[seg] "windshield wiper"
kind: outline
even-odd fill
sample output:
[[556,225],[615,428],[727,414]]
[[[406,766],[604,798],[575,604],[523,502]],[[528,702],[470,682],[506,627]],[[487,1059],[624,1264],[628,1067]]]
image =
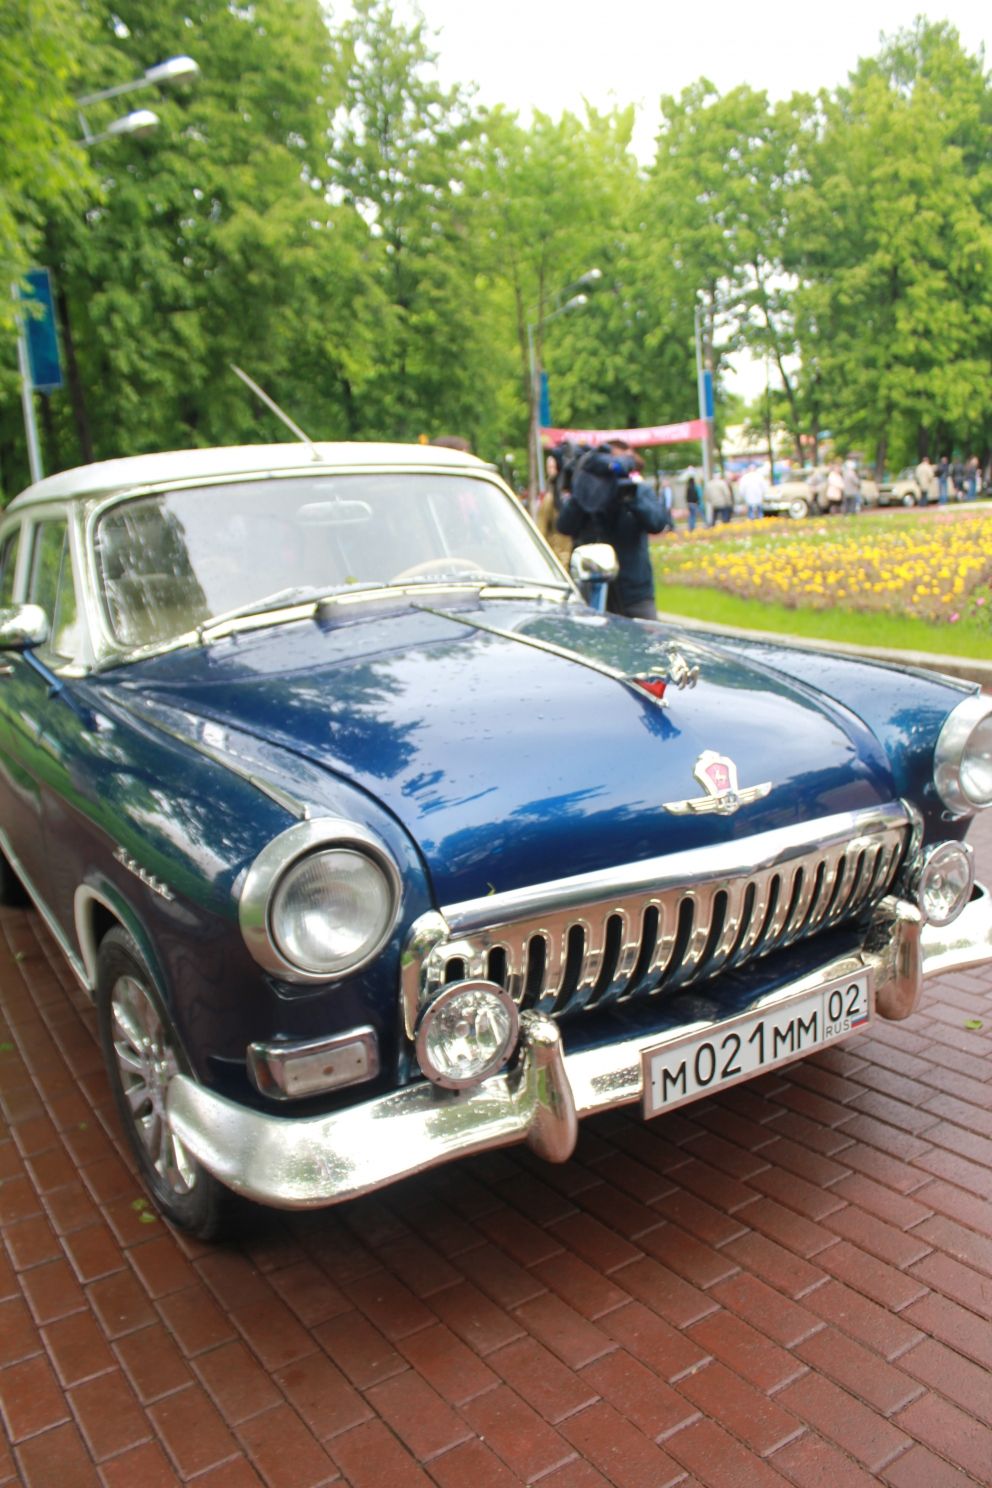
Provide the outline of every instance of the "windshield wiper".
[[438,571],[393,583],[390,587],[402,587],[435,584],[440,581],[476,585],[495,588],[550,589],[560,592],[568,591],[572,587],[564,581],[524,578],[518,575],[508,575],[484,571],[446,570],[439,567]]
[[390,586],[376,581],[362,583],[350,583],[332,586],[309,585],[305,586],[290,586],[212,617],[196,626],[195,632],[201,643],[205,634],[237,620],[261,616],[293,606],[332,598],[353,592],[382,589]]
[[563,593],[570,591],[568,583],[549,580],[528,580],[518,576],[486,573],[452,573],[439,569],[437,573],[399,581],[369,581],[328,586],[290,586],[216,615],[194,627],[197,639],[202,644],[206,635],[236,621],[257,617],[309,602],[330,602],[346,598],[352,594],[381,592],[437,583],[441,581],[463,581],[481,587],[509,587],[523,589],[541,588]]

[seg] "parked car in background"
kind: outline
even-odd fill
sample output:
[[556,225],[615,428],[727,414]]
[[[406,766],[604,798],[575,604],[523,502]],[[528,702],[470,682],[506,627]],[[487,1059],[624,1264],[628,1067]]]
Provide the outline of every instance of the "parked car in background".
[[[828,485],[829,465],[803,469],[770,489],[764,504],[765,514],[784,514],[796,519],[819,514],[827,515],[841,512],[841,502],[828,500]],[[879,504],[880,494],[879,487],[873,477],[860,472],[861,501],[867,505]]]
[[654,1117],[916,1008],[926,975],[992,959],[992,909],[964,839],[972,815],[992,805],[992,698],[949,678],[762,643],[710,640],[688,630],[618,618],[589,608],[580,587],[611,571],[611,549],[577,549],[569,579],[495,470],[466,454],[427,446],[321,444],[243,447],[136,456],[50,476],[18,497],[0,520],[0,892],[26,887],[94,1006],[117,1109],[141,1173],[163,1214],[205,1238],[232,1222],[232,1194],[291,1209],[334,1204],[461,1155],[523,1141],[548,1161],[570,1157],[581,1117],[628,1103]]
[[868,499],[868,504],[882,507],[889,506],[899,506],[910,508],[922,503],[922,495],[920,486],[917,480],[914,467],[906,467],[893,479],[883,480],[881,484],[874,487],[874,492]]
[[802,519],[817,512],[826,513],[829,508],[827,500],[827,467],[808,467],[795,473],[768,489],[764,503],[765,515],[787,515],[795,519]]

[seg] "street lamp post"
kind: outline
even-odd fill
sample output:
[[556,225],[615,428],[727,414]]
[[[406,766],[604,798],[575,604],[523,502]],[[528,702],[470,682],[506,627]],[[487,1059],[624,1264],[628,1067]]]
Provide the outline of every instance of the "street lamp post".
[[[588,303],[588,296],[583,293],[577,293],[548,313],[527,324],[527,335],[530,399],[530,461],[531,465],[530,498],[532,513],[535,513],[542,483],[542,463],[543,453],[540,431],[540,394],[539,367],[535,347],[535,334],[553,319]],[[593,285],[603,277],[600,268],[593,268],[558,292],[557,300],[570,291]]]
[[697,377],[697,389],[699,418],[705,422],[705,432],[703,442],[703,475],[704,483],[709,481],[712,473],[712,417],[709,406],[710,400],[707,394],[707,372],[712,387],[712,369],[704,366],[701,330],[701,308],[698,301],[694,306],[694,337]]
[[[79,143],[87,148],[110,139],[125,137],[142,137],[156,129],[160,121],[153,111],[146,109],[135,110],[111,122],[104,130],[93,133],[83,110],[88,106],[149,87],[161,87],[196,79],[201,74],[198,64],[186,55],[171,58],[146,70],[142,77],[79,97],[75,100],[82,133]],[[23,313],[16,314],[18,361],[29,468],[32,483],[36,483],[44,474],[40,450],[34,402],[34,393]],[[21,299],[16,284],[11,291],[17,301]]]

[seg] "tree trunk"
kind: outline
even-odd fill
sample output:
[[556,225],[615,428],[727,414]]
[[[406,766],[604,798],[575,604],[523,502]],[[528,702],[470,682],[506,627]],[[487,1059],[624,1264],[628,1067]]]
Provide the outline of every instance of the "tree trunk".
[[56,295],[63,335],[70,397],[82,463],[91,463],[94,459],[94,449],[84,389],[76,355],[68,303],[64,290],[58,285]]

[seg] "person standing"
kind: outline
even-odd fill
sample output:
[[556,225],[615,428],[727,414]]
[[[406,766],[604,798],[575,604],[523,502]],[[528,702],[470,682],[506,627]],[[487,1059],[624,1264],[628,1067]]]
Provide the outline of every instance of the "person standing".
[[739,485],[740,495],[745,504],[748,519],[761,519],[763,515],[763,504],[767,491],[767,484],[760,468],[755,466],[748,469],[741,478]]
[[688,519],[688,529],[690,533],[694,531],[700,516],[701,499],[699,489],[695,477],[694,469],[689,469],[685,495]]
[[950,461],[946,454],[939,458],[936,468],[936,473],[938,489],[938,498],[939,504],[946,504],[948,499],[948,487],[950,472]]
[[827,479],[826,496],[828,511],[833,512],[843,510],[844,490],[843,475],[839,461],[834,461],[830,467]]
[[536,522],[539,529],[565,568],[568,569],[571,545],[567,538],[557,531],[557,519],[562,502],[564,473],[561,468],[558,455],[552,451],[546,458],[547,488],[539,506]]
[[728,523],[732,518],[733,498],[729,483],[723,476],[715,474],[705,485],[705,501],[710,514],[709,525],[714,527],[717,522]]
[[674,521],[673,506],[674,500],[673,489],[670,476],[666,473],[662,473],[660,477],[660,499],[666,515],[666,529],[674,528]]
[[648,535],[664,531],[667,517],[658,494],[641,477],[641,461],[624,442],[615,441],[583,455],[573,471],[570,494],[563,502],[557,521],[558,531],[572,538],[576,546],[589,542],[611,543],[618,561],[618,575],[608,588],[607,607],[612,613],[638,619],[657,619],[654,593],[654,576],[649,554]]
[[857,513],[859,505],[860,489],[860,480],[854,460],[849,457],[845,462],[842,474],[843,489],[842,510],[843,515],[853,515]]
[[920,502],[924,505],[928,504],[933,498],[933,490],[936,477],[934,467],[925,453],[915,470],[915,477],[920,493]]
[[969,501],[975,500],[978,493],[980,462],[978,456],[973,454],[969,459],[966,466],[966,494]]
[[965,497],[966,477],[964,462],[959,458],[953,462],[951,469],[951,480],[956,501],[963,501]]

